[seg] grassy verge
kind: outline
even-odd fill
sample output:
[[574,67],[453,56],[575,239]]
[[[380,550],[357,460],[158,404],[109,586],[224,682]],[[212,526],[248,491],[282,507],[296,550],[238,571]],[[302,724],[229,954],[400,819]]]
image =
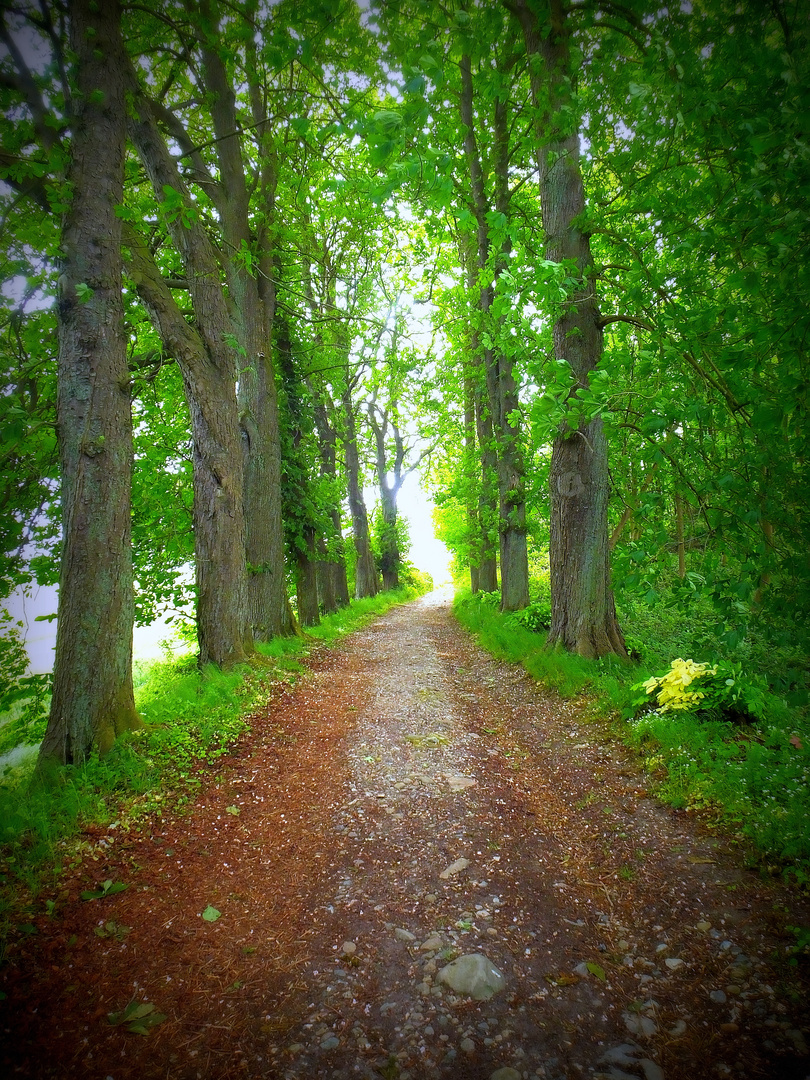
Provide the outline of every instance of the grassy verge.
[[82,858],[82,831],[97,825],[130,828],[146,815],[160,815],[165,808],[182,809],[202,782],[201,766],[214,764],[249,727],[248,718],[280,683],[294,681],[310,648],[319,643],[332,643],[396,605],[418,596],[415,589],[405,589],[354,602],[300,638],[278,639],[258,646],[254,662],[227,673],[213,667],[200,672],[192,655],[136,667],[136,703],[145,723],[144,730],[119,740],[102,760],[95,756],[83,766],[65,768],[58,788],[45,790],[29,784],[35,758],[18,767],[8,769],[0,781],[0,924],[19,917],[21,898],[29,904],[40,888],[56,877],[67,860]]
[[[662,713],[638,704],[646,696],[639,684],[666,671],[675,657],[689,658],[695,645],[682,617],[668,626],[669,612],[634,612],[633,637],[647,643],[640,662],[614,658],[592,661],[545,647],[546,633],[527,629],[516,616],[500,614],[489,597],[475,597],[461,590],[453,607],[457,617],[495,657],[523,666],[540,683],[566,697],[588,695],[587,716],[609,722],[613,734],[635,749],[653,776],[659,798],[675,806],[705,810],[751,839],[761,855],[762,866],[806,887],[810,882],[810,730],[806,710],[788,706],[784,698],[757,685],[757,718],[719,709]],[[715,662],[706,639],[696,660]]]

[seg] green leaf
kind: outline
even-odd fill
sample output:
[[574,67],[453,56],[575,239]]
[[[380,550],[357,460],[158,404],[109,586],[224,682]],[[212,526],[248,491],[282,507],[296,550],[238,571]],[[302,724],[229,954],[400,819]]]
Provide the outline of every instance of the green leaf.
[[112,879],[107,879],[96,890],[86,890],[80,894],[82,900],[89,900],[103,898],[107,896],[122,892],[128,888],[128,884],[121,882],[113,882]]
[[221,912],[209,904],[203,912],[201,916],[205,921],[214,922],[221,917]]
[[602,981],[606,981],[606,974],[603,968],[599,965],[593,962],[587,962],[586,967],[588,971]]

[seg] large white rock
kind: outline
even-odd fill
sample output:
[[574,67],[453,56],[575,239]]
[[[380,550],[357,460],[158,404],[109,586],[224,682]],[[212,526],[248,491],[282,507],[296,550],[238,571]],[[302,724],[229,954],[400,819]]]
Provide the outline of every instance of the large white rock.
[[436,977],[438,982],[443,983],[460,995],[483,1001],[491,999],[504,985],[504,976],[484,954],[474,953],[459,957],[441,970]]

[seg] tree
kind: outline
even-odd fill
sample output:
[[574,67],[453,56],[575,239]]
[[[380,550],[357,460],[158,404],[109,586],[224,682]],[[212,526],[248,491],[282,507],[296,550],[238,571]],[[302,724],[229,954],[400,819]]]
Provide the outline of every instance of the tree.
[[[573,76],[570,54],[570,34],[562,0],[550,0],[543,19],[523,0],[508,3],[520,20],[530,61],[531,83],[535,117],[540,195],[547,261],[565,265],[574,281],[553,324],[554,357],[569,364],[577,389],[585,390],[603,352],[602,326],[593,277],[593,264],[587,232],[581,226],[587,208],[579,161],[579,131],[570,118],[577,115],[571,95]],[[550,480],[551,524],[550,547],[552,619],[548,642],[588,657],[627,653],[616,616],[610,578],[607,517],[608,483],[607,445],[602,419],[598,417],[561,430],[554,440]]]
[[68,174],[71,196],[62,229],[62,263],[57,305],[59,340],[57,415],[61,472],[63,542],[53,693],[47,731],[40,751],[39,770],[51,763],[82,764],[94,747],[104,754],[119,734],[141,726],[134,705],[132,674],[133,581],[130,536],[130,494],[132,459],[132,430],[122,302],[121,222],[115,211],[122,201],[126,128],[124,60],[119,3],[94,4],[91,0],[73,0],[70,9],[70,38],[76,61],[71,163]]

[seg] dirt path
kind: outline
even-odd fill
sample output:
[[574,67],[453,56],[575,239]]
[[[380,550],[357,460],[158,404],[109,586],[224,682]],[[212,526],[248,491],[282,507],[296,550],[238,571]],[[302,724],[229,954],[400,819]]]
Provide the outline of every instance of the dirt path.
[[[626,753],[580,720],[575,705],[549,699],[519,670],[489,659],[453,622],[447,604],[429,598],[393,611],[333,650],[311,656],[312,674],[268,704],[236,751],[216,769],[187,814],[88,837],[83,861],[65,877],[52,916],[41,915],[10,949],[0,975],[1,1075],[126,1080],[227,1080],[234,1077],[519,1080],[603,1077],[655,1080],[810,1077],[808,991],[784,956],[786,914],[807,926],[810,913],[786,892],[740,868],[740,851],[686,815],[656,805]],[[443,983],[441,973],[454,957],[482,955],[504,978],[488,1001]],[[166,1019],[142,1036],[106,1020],[132,1001],[153,1005]],[[125,892],[84,903],[78,895],[106,879],[130,883]],[[200,917],[209,905],[222,914],[212,923]]]

